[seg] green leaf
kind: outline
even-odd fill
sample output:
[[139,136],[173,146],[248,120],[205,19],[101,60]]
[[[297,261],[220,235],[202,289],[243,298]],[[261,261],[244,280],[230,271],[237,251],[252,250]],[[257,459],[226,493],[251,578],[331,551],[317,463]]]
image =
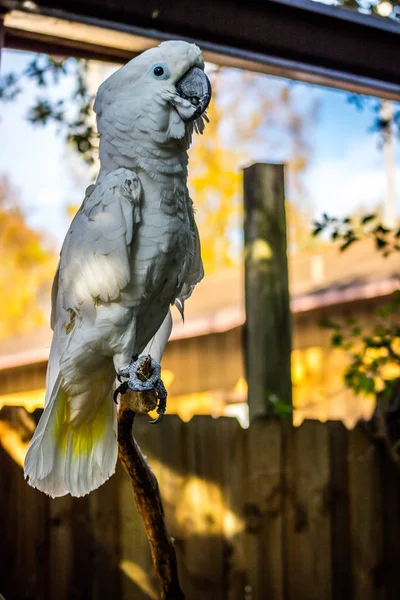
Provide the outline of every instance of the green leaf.
[[381,307],[377,309],[376,308],[375,314],[383,318],[389,316],[395,311],[396,307],[394,303],[388,303]]
[[278,401],[274,406],[275,412],[278,416],[282,417],[287,416],[293,413],[293,406],[288,403],[282,402],[283,401]]
[[318,322],[319,327],[327,329],[341,329],[341,326],[338,324],[329,319],[325,318],[321,319]]
[[347,341],[343,342],[342,346],[344,350],[349,351],[353,348],[354,344],[352,341]]
[[364,225],[373,220],[378,217],[377,216],[376,214],[370,214],[365,216],[364,216],[362,220],[361,219],[361,224]]
[[384,235],[388,234],[390,231],[391,230],[385,227],[381,224],[380,224],[374,229],[374,233],[381,233]]
[[321,233],[323,229],[323,227],[322,226],[318,226],[312,231],[312,235],[315,237]]
[[333,347],[339,347],[342,345],[343,341],[343,334],[337,331],[334,333],[333,334],[331,339],[331,343]]
[[388,242],[382,238],[377,236],[375,239],[376,239],[376,246],[378,250],[383,248],[387,246]]
[[340,251],[342,251],[342,252],[349,248],[350,245],[356,241],[357,241],[357,239],[356,237],[352,237],[348,239],[340,246]]

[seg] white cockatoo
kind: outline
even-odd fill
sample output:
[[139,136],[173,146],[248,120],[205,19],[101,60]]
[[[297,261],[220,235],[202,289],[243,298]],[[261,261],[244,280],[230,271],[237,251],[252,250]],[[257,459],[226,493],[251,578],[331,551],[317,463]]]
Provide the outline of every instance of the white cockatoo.
[[193,205],[187,190],[187,152],[194,129],[201,133],[204,128],[203,116],[211,97],[211,85],[204,71],[204,63],[198,46],[181,41],[168,41],[139,55],[112,75],[100,86],[94,106],[100,138],[100,171],[96,182],[87,189],[85,198],[66,235],[52,289],[52,318],[53,335],[46,380],[45,408],[30,445],[25,462],[25,476],[32,486],[54,497],[68,494],[82,496],[97,488],[114,473],[117,458],[116,420],[117,406],[111,399],[117,373],[126,373],[134,354],[148,353],[159,362],[173,326],[169,306],[175,302],[183,313],[183,303],[203,276],[199,237],[194,217]]

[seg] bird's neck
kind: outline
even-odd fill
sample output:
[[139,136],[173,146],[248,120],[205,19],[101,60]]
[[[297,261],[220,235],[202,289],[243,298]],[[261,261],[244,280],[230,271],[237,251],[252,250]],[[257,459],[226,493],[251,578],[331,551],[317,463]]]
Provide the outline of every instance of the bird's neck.
[[188,158],[187,150],[191,140],[191,132],[187,131],[186,135],[181,139],[167,138],[165,132],[150,130],[146,131],[134,130],[134,131],[119,133],[117,137],[104,132],[100,138],[100,154],[101,170],[109,172],[121,167],[134,170],[139,168],[144,171],[153,179],[160,182],[167,181],[171,178],[184,180],[186,183]]

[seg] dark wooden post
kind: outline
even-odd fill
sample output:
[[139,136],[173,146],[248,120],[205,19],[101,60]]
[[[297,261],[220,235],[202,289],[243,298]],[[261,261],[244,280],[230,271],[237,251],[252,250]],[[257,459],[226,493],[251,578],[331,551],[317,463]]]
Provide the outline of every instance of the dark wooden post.
[[278,401],[292,404],[291,367],[291,321],[288,284],[287,246],[284,185],[284,166],[277,164],[254,164],[244,170],[244,197],[245,213],[244,226],[245,248],[245,292],[246,314],[245,337],[245,359],[248,384],[250,420],[259,415],[270,415],[275,413],[274,402]]

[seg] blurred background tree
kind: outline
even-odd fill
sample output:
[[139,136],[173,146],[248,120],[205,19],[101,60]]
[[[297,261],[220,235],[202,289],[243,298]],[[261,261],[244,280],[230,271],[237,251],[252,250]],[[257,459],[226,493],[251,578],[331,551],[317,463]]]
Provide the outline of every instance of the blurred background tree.
[[28,223],[15,191],[11,186],[7,178],[3,176],[0,180],[0,288],[3,294],[2,309],[0,324],[0,339],[16,333],[25,333],[32,331],[47,320],[51,286],[56,266],[57,256],[44,235],[31,228]]
[[189,186],[197,211],[196,218],[200,229],[203,257],[206,273],[210,274],[227,267],[242,264],[242,230],[243,214],[241,169],[254,160],[281,161],[287,163],[287,209],[289,244],[290,251],[299,251],[318,243],[310,236],[309,223],[311,212],[302,178],[312,155],[312,126],[318,114],[318,102],[299,102],[296,96],[296,85],[278,80],[271,80],[251,73],[228,68],[218,68],[210,74],[213,87],[213,100],[208,110],[209,123],[204,136],[196,136],[190,154]]

